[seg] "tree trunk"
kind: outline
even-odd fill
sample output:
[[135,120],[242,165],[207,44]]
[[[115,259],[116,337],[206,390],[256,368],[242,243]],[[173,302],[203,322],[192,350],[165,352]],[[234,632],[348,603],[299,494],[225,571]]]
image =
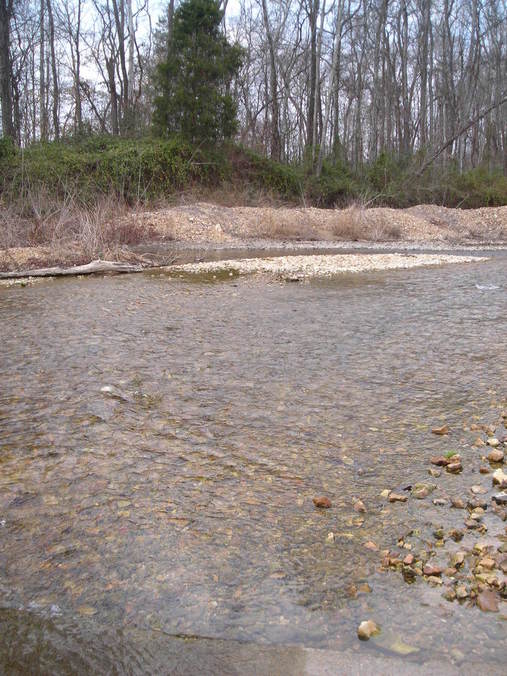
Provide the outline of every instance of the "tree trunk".
[[2,133],[4,137],[9,137],[14,139],[15,133],[13,122],[11,76],[10,31],[10,23],[12,16],[13,4],[13,0],[0,0],[0,101],[2,109]]

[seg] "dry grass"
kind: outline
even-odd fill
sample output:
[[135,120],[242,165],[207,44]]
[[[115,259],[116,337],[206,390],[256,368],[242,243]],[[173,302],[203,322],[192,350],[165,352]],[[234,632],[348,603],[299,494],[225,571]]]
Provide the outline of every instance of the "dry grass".
[[33,256],[22,256],[23,266],[29,268],[44,262],[51,265],[85,263],[95,258],[106,258],[110,260],[130,260],[134,257],[128,247],[159,238],[159,233],[126,205],[116,199],[104,197],[88,208],[79,204],[69,194],[61,204],[52,203],[46,194],[42,191],[36,194],[30,193],[28,203],[22,209],[28,215],[22,215],[13,206],[5,207],[0,204],[0,269],[14,269],[19,267],[19,256],[14,256],[10,250],[24,248],[33,251]]
[[259,218],[257,225],[253,230],[252,235],[258,238],[265,238],[278,240],[309,241],[320,239],[318,231],[312,221],[311,215],[305,215],[304,212],[298,211],[291,213],[280,210],[271,210]]

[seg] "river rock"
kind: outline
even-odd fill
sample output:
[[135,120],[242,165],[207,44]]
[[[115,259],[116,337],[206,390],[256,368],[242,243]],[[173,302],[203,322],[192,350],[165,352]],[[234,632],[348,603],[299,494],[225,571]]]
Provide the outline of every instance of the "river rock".
[[446,466],[450,463],[450,459],[444,456],[435,456],[430,459],[431,464],[444,467]]
[[467,598],[469,594],[467,589],[465,585],[461,584],[460,584],[456,586],[456,596],[458,600],[463,600]]
[[408,554],[407,554],[403,560],[403,563],[408,566],[412,565],[414,563],[415,559],[414,555],[410,553]]
[[464,535],[463,531],[459,529],[451,529],[448,534],[451,539],[456,542],[458,542],[462,540]]
[[493,485],[497,485],[501,488],[507,488],[507,474],[503,470],[499,468],[493,473],[492,477]]
[[489,467],[485,466],[481,466],[479,469],[480,474],[487,474],[491,473],[491,471]]
[[497,595],[493,591],[489,590],[484,590],[478,594],[477,599],[477,604],[480,609],[484,612],[499,612]]
[[433,478],[437,478],[441,476],[441,471],[433,468],[429,468],[428,472]]
[[377,544],[372,541],[369,541],[364,544],[364,547],[372,551],[378,551],[379,548]]
[[419,499],[425,499],[435,488],[432,484],[418,483],[412,487],[411,494],[414,498]]
[[478,565],[487,570],[493,570],[496,566],[496,561],[490,557],[486,556],[479,561]]
[[380,633],[380,629],[378,625],[374,621],[370,620],[366,620],[361,622],[357,630],[357,635],[360,640],[369,640],[370,637]]
[[433,504],[437,506],[443,506],[447,505],[447,500],[443,498],[437,498],[433,500]]
[[480,485],[473,485],[470,490],[474,495],[478,495],[487,493],[488,489]]
[[359,499],[354,502],[353,509],[357,512],[361,513],[365,513],[367,511],[365,505],[362,501],[362,500]]
[[492,495],[492,499],[496,504],[501,505],[507,505],[507,492],[503,491],[503,492],[497,494],[493,496]]
[[406,502],[407,500],[407,496],[402,494],[399,494],[392,492],[389,495],[389,502],[393,503],[396,502]]
[[439,566],[430,564],[429,563],[425,565],[424,564],[423,571],[424,575],[430,576],[432,577],[441,575],[443,571],[443,568]]
[[442,425],[444,426],[438,427],[433,427],[431,431],[433,434],[441,436],[449,434],[450,430],[449,426],[446,424]]
[[464,501],[460,498],[453,498],[451,501],[451,506],[456,509],[464,509],[465,505]]
[[500,463],[504,461],[504,453],[501,449],[497,448],[493,448],[489,453],[487,457],[488,461],[491,463]]
[[465,552],[461,551],[457,551],[452,555],[451,560],[452,565],[457,568],[463,565],[463,564],[465,560]]
[[500,444],[500,440],[495,437],[491,437],[487,439],[487,445],[488,445],[494,448],[498,447]]
[[456,474],[462,471],[462,465],[461,460],[455,460],[455,459],[453,455],[452,461],[446,467],[446,471],[453,474]]
[[331,508],[332,504],[329,498],[328,498],[324,496],[319,496],[321,497],[317,497],[313,498],[313,502],[316,508],[325,509]]

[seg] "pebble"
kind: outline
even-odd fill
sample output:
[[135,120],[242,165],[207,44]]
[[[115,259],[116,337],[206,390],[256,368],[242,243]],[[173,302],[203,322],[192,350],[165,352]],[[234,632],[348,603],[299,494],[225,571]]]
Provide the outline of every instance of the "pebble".
[[464,564],[465,558],[465,552],[461,551],[458,551],[453,554],[451,558],[451,562],[454,567],[459,567]]
[[497,494],[493,496],[492,495],[492,499],[496,504],[501,505],[507,505],[507,492],[503,491],[503,492]]
[[414,563],[415,559],[414,555],[410,553],[408,554],[407,554],[403,560],[403,563],[406,565],[411,565]]
[[492,476],[493,485],[497,485],[501,488],[507,488],[507,474],[500,468],[496,470],[495,471]]
[[392,491],[389,495],[389,502],[393,503],[396,502],[406,502],[407,500],[407,495],[397,494],[393,492]]
[[417,484],[412,489],[411,493],[414,498],[418,499],[422,499],[426,498],[429,494],[430,493],[429,489],[425,485]]
[[488,492],[488,489],[480,485],[473,485],[470,490],[475,495],[484,494]]
[[477,598],[477,604],[480,609],[484,612],[498,612],[498,602],[496,594],[490,590],[485,590],[480,592]]
[[426,564],[423,568],[423,573],[428,576],[439,576],[441,575],[443,571],[442,567],[430,564]]
[[449,536],[453,541],[458,542],[462,540],[464,535],[463,531],[459,529],[453,529],[449,531]]
[[467,598],[469,594],[467,589],[465,585],[457,585],[456,590],[456,597],[458,600],[462,600]]
[[494,448],[498,447],[500,445],[500,441],[495,437],[491,437],[487,439],[487,445],[488,445]]
[[429,468],[428,472],[433,478],[437,478],[441,476],[441,471],[433,468]]
[[364,544],[364,547],[372,551],[378,551],[379,548],[377,544],[372,541],[369,541]]
[[437,498],[433,500],[433,504],[437,506],[443,506],[447,505],[447,500],[443,498]]
[[327,535],[326,540],[327,543],[331,543],[334,542],[335,538],[334,534],[333,532],[329,532]]
[[464,501],[460,498],[455,498],[451,500],[451,506],[456,509],[464,509],[465,507]]
[[445,467],[446,466],[450,463],[450,459],[445,457],[446,456],[435,456],[431,458],[430,459],[430,463],[434,465],[439,466]]
[[370,637],[380,633],[380,629],[378,625],[372,620],[367,620],[361,622],[357,630],[357,635],[360,640],[368,640]]
[[474,445],[476,447],[481,447],[486,445],[483,439],[481,438],[477,438],[474,442],[473,446]]
[[444,425],[440,427],[436,427],[432,428],[431,432],[436,435],[440,435],[440,436],[449,434],[450,430],[449,426],[445,424]]
[[324,496],[319,496],[321,497],[317,497],[313,498],[313,502],[316,508],[326,509],[331,508],[332,504],[329,498],[328,498]]
[[489,474],[491,471],[489,467],[485,466],[481,466],[479,470],[480,473],[483,474]]
[[487,457],[488,461],[491,463],[500,463],[504,461],[504,453],[501,449],[497,448],[493,448],[489,453]]
[[485,557],[479,561],[479,565],[487,570],[493,570],[496,566],[496,561],[490,557]]
[[460,460],[456,461],[454,461],[450,463],[446,466],[446,471],[454,474],[458,473],[462,471],[462,465]]
[[365,513],[367,511],[365,505],[362,501],[362,500],[359,499],[354,502],[353,509],[357,512],[361,513]]

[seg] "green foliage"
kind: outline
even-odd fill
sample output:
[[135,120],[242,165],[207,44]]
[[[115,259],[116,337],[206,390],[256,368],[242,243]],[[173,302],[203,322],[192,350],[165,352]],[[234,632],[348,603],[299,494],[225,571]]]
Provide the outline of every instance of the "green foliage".
[[359,190],[352,172],[348,169],[344,163],[338,162],[334,165],[324,160],[320,177],[310,175],[307,180],[307,195],[310,201],[317,206],[326,207],[343,206],[359,195]]
[[217,184],[223,175],[223,167],[217,166],[225,161],[219,155],[207,153],[190,145],[180,138],[131,140],[109,137],[94,137],[82,141],[64,142],[34,145],[3,162],[4,183],[2,192],[10,194],[11,198],[26,196],[29,191],[43,187],[48,194],[63,199],[72,194],[85,204],[94,202],[100,195],[116,195],[132,203],[170,195],[195,183],[201,186]]
[[404,169],[385,157],[364,170],[361,176],[355,174],[342,162],[324,162],[320,178],[308,173],[308,167],[288,165],[276,162],[247,149],[232,144],[213,149],[205,145],[195,145],[181,137],[129,139],[106,136],[92,136],[77,140],[34,145],[18,151],[10,141],[0,140],[0,199],[4,204],[15,203],[29,210],[32,195],[43,193],[61,202],[71,197],[83,205],[94,204],[102,195],[116,196],[130,203],[148,203],[190,188],[197,191],[218,188],[226,182],[237,186],[240,192],[248,187],[254,199],[256,191],[267,192],[280,199],[299,203],[303,196],[308,204],[324,207],[343,206],[361,197],[375,197],[376,206],[404,207],[419,203],[431,203],[472,208],[507,205],[507,178],[499,171],[493,173],[481,167],[460,175],[454,167],[445,171],[434,167],[422,177],[416,177],[413,169]]
[[231,138],[237,128],[235,103],[229,92],[231,82],[240,67],[242,51],[239,46],[229,44],[222,32],[221,25],[223,13],[217,0],[184,0],[174,14],[172,38],[166,60],[159,65],[155,83],[159,93],[155,100],[154,125],[158,134],[177,133],[193,143],[213,143]]
[[390,188],[392,184],[399,180],[402,174],[403,169],[401,163],[388,153],[382,152],[374,162],[367,168],[366,175],[367,180],[372,189],[379,193],[389,194]]
[[231,158],[233,177],[243,182],[254,184],[257,188],[271,192],[284,199],[299,199],[303,192],[302,173],[290,165],[282,164],[260,155],[248,149],[237,147],[232,149],[230,154]]
[[15,145],[13,141],[10,137],[0,137],[0,160],[12,158],[16,154],[16,149]]

